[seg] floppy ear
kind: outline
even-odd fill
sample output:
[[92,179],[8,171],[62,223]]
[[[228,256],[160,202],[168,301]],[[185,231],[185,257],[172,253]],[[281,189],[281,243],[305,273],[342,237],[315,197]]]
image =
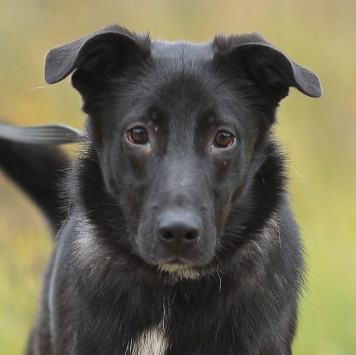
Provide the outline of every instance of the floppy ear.
[[[69,75],[72,71],[77,70],[79,80],[90,80],[108,72],[122,60],[132,55],[133,56],[139,53],[143,54],[148,52],[150,42],[148,36],[140,36],[133,33],[118,25],[112,25],[80,38],[73,42],[55,48],[49,51],[46,57],[45,64],[45,79],[47,83],[52,84],[60,81]],[[73,77],[73,83],[76,88],[75,81]]]
[[255,33],[250,33],[244,35],[227,37],[217,36],[213,43],[216,49],[216,56],[222,56],[229,60],[242,65],[255,83],[264,89],[268,89],[276,99],[280,100],[288,95],[289,87],[294,87],[306,95],[313,97],[319,97],[323,94],[320,82],[318,78],[313,72],[293,61],[259,35]]

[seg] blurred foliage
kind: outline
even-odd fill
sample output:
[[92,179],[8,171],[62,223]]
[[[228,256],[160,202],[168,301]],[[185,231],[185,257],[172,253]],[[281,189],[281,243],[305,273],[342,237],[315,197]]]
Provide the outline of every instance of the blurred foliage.
[[[309,283],[302,302],[298,335],[294,346],[295,354],[328,355],[356,354],[356,277],[355,251],[356,243],[356,56],[356,2],[352,0],[298,0],[240,0],[151,0],[143,1],[113,0],[95,1],[91,0],[61,1],[45,0],[19,1],[1,0],[0,5],[0,116],[9,121],[23,124],[59,121],[80,127],[83,120],[79,97],[70,87],[68,80],[50,87],[43,82],[43,59],[48,49],[116,21],[132,30],[150,32],[152,37],[171,39],[207,40],[217,33],[235,33],[257,31],[299,62],[317,72],[323,84],[325,96],[318,100],[310,99],[291,89],[290,97],[281,104],[276,132],[290,158],[291,198],[302,231],[308,258]],[[31,203],[4,176],[0,174],[0,354],[10,355],[21,354],[34,317],[39,295],[41,275],[52,247],[45,221]]]

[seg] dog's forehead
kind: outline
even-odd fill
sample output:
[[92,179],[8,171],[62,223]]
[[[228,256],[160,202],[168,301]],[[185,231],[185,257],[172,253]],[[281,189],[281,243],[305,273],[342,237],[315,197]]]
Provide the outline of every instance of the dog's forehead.
[[211,42],[203,42],[197,43],[185,41],[175,41],[171,42],[158,40],[152,41],[151,50],[151,54],[154,59],[161,60],[184,61],[188,61],[192,63],[196,62],[207,61],[211,60],[214,54]]

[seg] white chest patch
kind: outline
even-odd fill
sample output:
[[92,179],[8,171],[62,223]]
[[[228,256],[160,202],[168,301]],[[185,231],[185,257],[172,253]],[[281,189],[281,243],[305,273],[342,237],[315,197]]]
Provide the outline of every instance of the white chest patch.
[[151,328],[142,332],[136,340],[132,341],[125,353],[125,355],[164,355],[169,345],[168,339],[163,328],[159,326],[154,328]]

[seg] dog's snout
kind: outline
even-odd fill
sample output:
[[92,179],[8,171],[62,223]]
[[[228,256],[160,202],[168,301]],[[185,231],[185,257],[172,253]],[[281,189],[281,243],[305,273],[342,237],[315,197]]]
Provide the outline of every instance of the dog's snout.
[[179,254],[183,253],[196,243],[201,233],[201,223],[198,216],[191,212],[172,210],[174,211],[165,211],[158,217],[157,224],[157,238],[162,245],[171,252]]

